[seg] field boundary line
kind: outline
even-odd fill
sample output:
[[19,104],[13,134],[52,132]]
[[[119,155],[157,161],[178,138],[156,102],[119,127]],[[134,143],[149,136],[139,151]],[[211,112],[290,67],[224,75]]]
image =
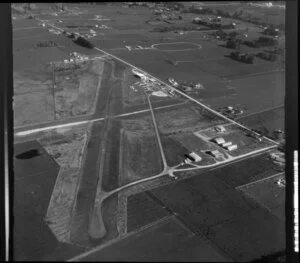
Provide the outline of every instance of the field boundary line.
[[67,260],[65,261],[69,262],[78,261],[85,257],[97,252],[103,249],[108,246],[110,246],[118,242],[124,240],[122,239],[128,238],[148,229],[153,226],[162,224],[166,221],[172,217],[170,216],[166,216],[162,218],[145,226],[141,228],[136,231],[131,232],[128,234],[117,238],[107,242],[107,243],[100,245],[99,245],[88,251],[80,254],[74,257]]
[[26,30],[29,29],[27,30],[37,28],[42,28],[38,26],[36,27],[30,27],[16,28],[12,28],[13,31],[18,30]]
[[279,109],[285,106],[285,104],[281,104],[281,105],[273,107],[267,108],[263,110],[257,112],[251,113],[247,115],[245,115],[235,118],[235,120],[238,120],[249,117],[260,114],[266,112],[274,110]]
[[273,178],[280,175],[285,174],[285,172],[280,172],[275,174],[274,174],[270,176],[260,179],[256,181],[251,182],[246,184],[235,187],[235,189],[240,190],[242,190],[240,189],[257,183]]

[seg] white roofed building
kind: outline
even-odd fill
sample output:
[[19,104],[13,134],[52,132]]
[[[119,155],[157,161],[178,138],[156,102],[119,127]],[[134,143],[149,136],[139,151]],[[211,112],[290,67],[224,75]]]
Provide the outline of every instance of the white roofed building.
[[190,152],[192,153],[189,153],[189,156],[193,158],[195,161],[196,162],[198,162],[202,160],[202,159],[199,155],[194,152]]
[[236,144],[234,145],[230,145],[226,147],[225,147],[228,151],[232,151],[237,149],[238,148]]
[[222,143],[226,143],[225,142],[224,138],[218,137],[219,138],[215,138],[213,141],[219,145],[224,144]]

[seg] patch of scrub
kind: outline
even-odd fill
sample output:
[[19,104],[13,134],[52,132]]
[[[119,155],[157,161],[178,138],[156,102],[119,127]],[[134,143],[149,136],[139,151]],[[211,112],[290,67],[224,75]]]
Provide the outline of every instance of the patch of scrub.
[[72,72],[67,71],[63,72],[55,72],[56,82],[57,86],[55,86],[55,101],[56,117],[60,119],[67,118],[73,116],[89,115],[94,113],[97,98],[99,92],[103,69],[104,62],[101,60],[92,60],[86,65],[82,65],[82,67]]
[[[69,242],[70,238],[70,222],[72,215],[74,202],[76,199],[80,177],[80,170],[89,135],[89,131],[90,127],[88,127],[87,131],[78,130],[76,134],[72,134],[74,139],[70,138],[70,132],[68,135],[66,130],[64,137],[69,137],[69,140],[65,140],[60,143],[52,144],[45,146],[46,151],[53,157],[56,159],[61,168],[56,181],[46,215],[46,221],[49,225],[50,228],[56,237],[60,242]],[[61,134],[64,131],[60,131],[60,136]]]

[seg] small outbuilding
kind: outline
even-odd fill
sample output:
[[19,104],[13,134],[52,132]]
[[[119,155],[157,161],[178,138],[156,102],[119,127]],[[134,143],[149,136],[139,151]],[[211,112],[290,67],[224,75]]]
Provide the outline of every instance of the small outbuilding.
[[216,158],[221,157],[224,155],[217,150],[213,150],[208,152],[208,153],[214,157]]
[[219,145],[224,144],[222,143],[226,143],[225,142],[224,138],[219,137],[212,140]]
[[199,155],[194,152],[190,152],[192,153],[188,154],[188,156],[193,158],[195,162],[201,161],[202,159]]
[[236,144],[234,145],[230,145],[224,148],[226,148],[226,150],[231,151],[236,150],[238,148]]
[[224,126],[218,125],[220,126],[218,126],[214,129],[218,132],[219,132],[223,133],[227,131],[226,130]]
[[222,144],[222,148],[223,146],[224,148],[229,146],[232,145],[232,142],[226,142]]

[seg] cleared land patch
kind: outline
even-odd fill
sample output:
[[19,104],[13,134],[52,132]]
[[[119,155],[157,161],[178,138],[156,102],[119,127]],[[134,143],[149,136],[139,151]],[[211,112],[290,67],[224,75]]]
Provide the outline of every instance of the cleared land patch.
[[222,223],[212,227],[211,231],[213,237],[212,241],[219,247],[233,258],[234,261],[242,262],[247,262],[259,258],[264,255],[268,255],[285,249],[285,226],[281,221],[263,208],[259,207],[247,213],[240,215],[234,220]]
[[[49,86],[46,86],[47,90],[31,93],[27,93],[20,95],[15,95],[14,100],[14,126],[18,126],[52,120],[54,119],[54,114],[53,95],[51,91]],[[45,89],[45,85],[42,85],[42,89]]]
[[262,62],[253,64],[247,64],[229,59],[217,59],[219,60],[203,61],[193,65],[197,67],[197,68],[206,72],[216,75],[220,77],[225,77],[229,78],[242,76],[251,74],[255,74],[272,70],[274,70],[278,69],[278,65],[271,63]]
[[280,129],[281,130],[285,130],[285,112],[284,107],[281,108],[272,110],[265,112],[260,113],[247,117],[246,115],[245,117],[238,120],[238,121],[242,123],[248,127],[250,127],[261,132],[265,135],[271,137],[273,136],[273,131]]
[[152,198],[147,193],[143,192],[138,194],[129,196],[127,202],[127,231],[128,233],[136,230],[156,221],[160,219],[169,215],[169,212],[160,205]]
[[277,217],[284,222],[285,220],[285,194],[286,188],[278,186],[277,181],[280,179],[286,178],[283,174],[255,183],[255,182],[251,184],[238,187],[238,189],[251,198],[255,200]]
[[[173,219],[169,219],[153,227],[119,242],[98,252],[96,252],[84,258],[84,260],[91,261],[97,260],[118,261],[186,261],[208,261],[210,260],[218,262],[226,261],[226,259],[218,252],[198,237],[192,237],[190,233]],[[114,252],[118,250],[118,254]]]
[[77,116],[93,114],[95,107],[95,103],[97,98],[98,90],[100,87],[101,78],[104,64],[103,60],[94,60],[87,62],[82,62],[77,65],[80,65],[80,69],[76,70],[66,69],[67,70],[57,71],[61,68],[57,65],[55,65],[55,81],[56,85],[55,90],[55,95],[56,117],[60,119],[63,118],[67,118],[73,116]]
[[189,43],[179,42],[177,43],[167,43],[153,44],[152,47],[153,48],[163,51],[183,51],[187,50],[200,49],[201,47],[201,45],[194,43]]
[[140,133],[135,133],[124,131],[124,144],[123,148],[125,151],[123,155],[124,160],[123,161],[124,166],[123,169],[124,177],[126,177],[128,181],[134,181],[138,179],[145,178],[155,175],[162,171],[162,163],[160,153],[158,146],[156,137],[154,133]]
[[[180,181],[177,183],[152,190],[151,192],[167,206],[177,213],[182,222],[197,235],[209,240],[230,257],[236,260],[252,260],[265,254],[276,252],[276,249],[281,249],[284,242],[283,224],[280,223],[278,219],[259,207],[257,203],[225,184],[211,173],[204,173],[192,178]],[[261,248],[253,250],[251,244],[256,244],[255,246],[259,247],[261,242],[267,247],[265,251]],[[243,228],[243,220],[250,216],[252,220],[247,220],[247,228]],[[274,237],[276,240],[271,247],[267,245]],[[238,231],[234,230],[234,224],[239,222]],[[265,229],[264,228],[270,219],[270,226]],[[228,175],[221,168],[223,176]],[[243,245],[237,243],[240,237]],[[230,236],[225,234],[230,232]]]
[[224,122],[224,120],[217,116],[200,107],[192,106],[185,106],[181,107],[157,111],[155,111],[155,115],[158,125],[159,131],[165,134],[170,133],[175,133],[179,131],[191,131],[202,128],[217,124]]

